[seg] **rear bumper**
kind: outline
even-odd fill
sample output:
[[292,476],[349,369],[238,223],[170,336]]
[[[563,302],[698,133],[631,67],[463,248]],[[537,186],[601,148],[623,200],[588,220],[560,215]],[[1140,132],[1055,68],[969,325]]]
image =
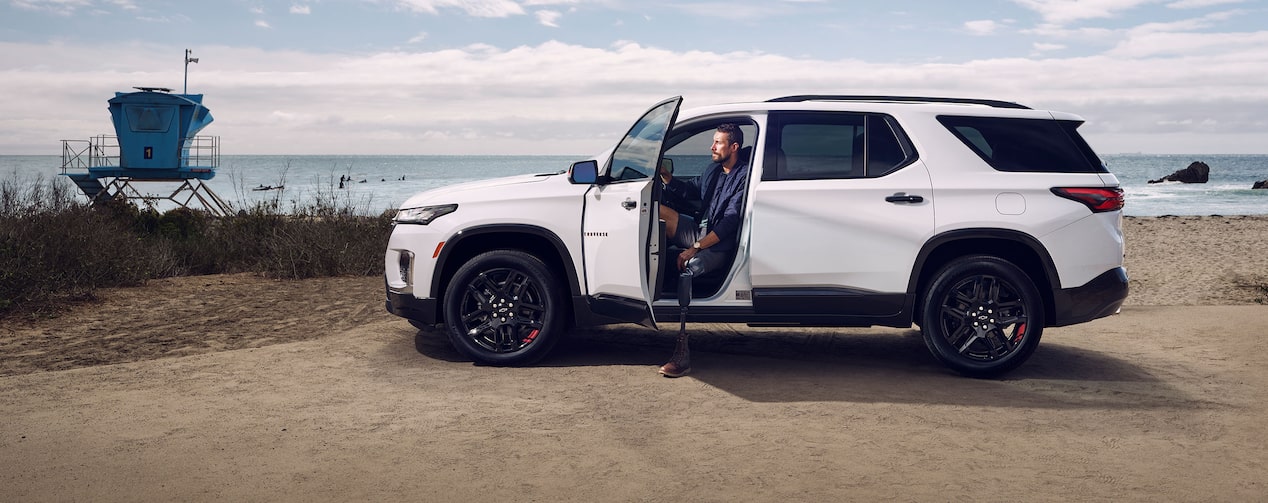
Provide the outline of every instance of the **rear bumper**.
[[440,319],[439,312],[439,305],[436,299],[419,299],[410,294],[395,292],[388,288],[385,306],[387,311],[391,314],[426,324],[431,325],[438,323]]
[[1074,288],[1054,290],[1053,294],[1054,306],[1054,319],[1047,325],[1052,326],[1065,326],[1084,322],[1114,314],[1119,310],[1129,291],[1128,278],[1125,268],[1117,267],[1099,275],[1084,285]]

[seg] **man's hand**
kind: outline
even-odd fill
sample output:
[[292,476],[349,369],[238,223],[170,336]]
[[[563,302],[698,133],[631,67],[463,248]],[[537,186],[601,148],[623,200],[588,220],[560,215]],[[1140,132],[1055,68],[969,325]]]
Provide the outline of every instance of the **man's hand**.
[[699,252],[699,250],[694,248],[689,248],[680,253],[678,260],[678,267],[679,271],[685,270],[685,264]]

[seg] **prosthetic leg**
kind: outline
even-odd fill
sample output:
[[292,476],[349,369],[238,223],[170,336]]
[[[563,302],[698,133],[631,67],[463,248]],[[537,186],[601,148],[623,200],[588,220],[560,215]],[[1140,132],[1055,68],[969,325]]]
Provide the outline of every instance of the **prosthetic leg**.
[[692,294],[692,281],[694,276],[690,268],[686,268],[679,276],[678,287],[678,299],[680,307],[680,328],[675,349],[670,361],[659,368],[659,373],[667,377],[674,378],[684,376],[690,372],[690,358],[688,342],[688,334],[686,330],[686,318]]

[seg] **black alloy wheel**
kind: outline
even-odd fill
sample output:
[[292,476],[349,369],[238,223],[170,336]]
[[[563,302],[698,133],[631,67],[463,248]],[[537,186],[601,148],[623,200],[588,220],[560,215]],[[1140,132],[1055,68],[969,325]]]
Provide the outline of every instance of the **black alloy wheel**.
[[566,311],[563,296],[548,268],[535,256],[515,250],[495,250],[478,255],[459,268],[449,284],[444,302],[446,326],[450,340],[457,349],[477,362],[495,365],[520,365],[532,363],[545,356],[561,336],[565,326]]
[[1013,369],[1026,361],[1036,349],[1042,334],[1044,323],[1043,303],[1031,278],[1010,262],[992,256],[969,256],[950,262],[937,273],[924,300],[921,326],[927,346],[940,361],[963,374],[974,377],[993,377]]

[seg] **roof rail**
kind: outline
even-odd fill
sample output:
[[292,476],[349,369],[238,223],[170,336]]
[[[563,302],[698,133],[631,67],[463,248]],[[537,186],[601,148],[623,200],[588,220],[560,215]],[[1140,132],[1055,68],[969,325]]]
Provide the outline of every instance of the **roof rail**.
[[971,104],[984,105],[999,108],[1022,109],[1030,109],[1029,107],[1013,102],[995,100],[939,97],[894,96],[872,95],[794,95],[770,99],[768,102],[780,102],[831,101],[861,101],[884,102],[915,102],[938,103]]

